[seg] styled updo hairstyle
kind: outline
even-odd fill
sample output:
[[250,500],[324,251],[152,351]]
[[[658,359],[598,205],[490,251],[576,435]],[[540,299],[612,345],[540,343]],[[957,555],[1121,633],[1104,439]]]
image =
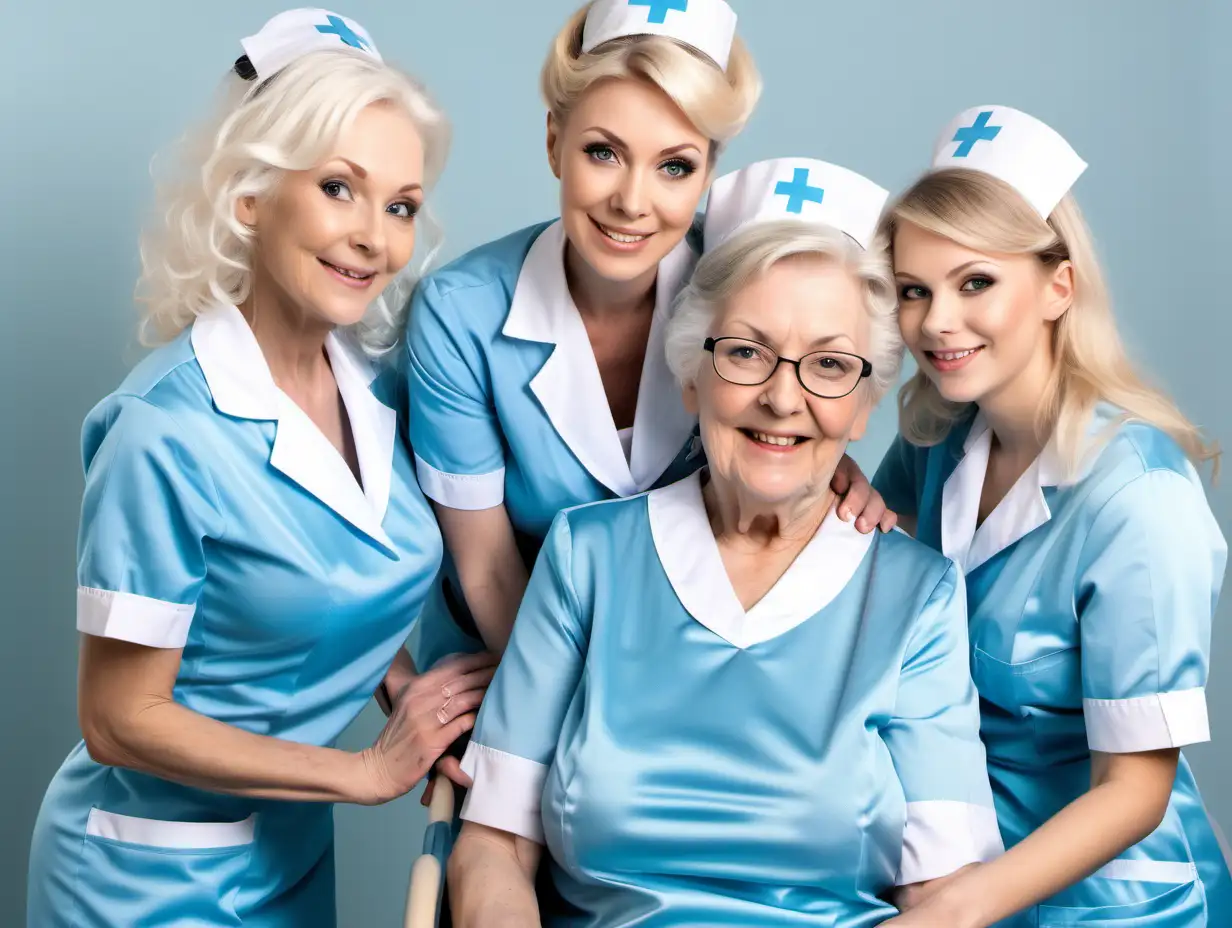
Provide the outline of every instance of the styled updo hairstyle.
[[734,38],[726,71],[706,55],[672,38],[654,35],[626,36],[606,42],[587,53],[582,52],[584,26],[591,6],[590,2],[571,17],[552,44],[541,73],[541,90],[547,107],[557,122],[563,124],[581,97],[597,82],[609,79],[633,79],[651,82],[674,102],[698,130],[712,140],[711,159],[712,166],[723,146],[741,132],[756,106],[763,86],[750,52],[738,36]]

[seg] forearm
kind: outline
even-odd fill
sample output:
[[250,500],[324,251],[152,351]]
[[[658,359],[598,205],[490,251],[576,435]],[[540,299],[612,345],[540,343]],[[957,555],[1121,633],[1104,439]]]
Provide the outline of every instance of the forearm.
[[367,782],[364,756],[335,749],[306,745],[248,732],[192,711],[170,699],[151,696],[146,703],[128,715],[110,720],[96,720],[86,739],[92,757],[110,766],[125,767],[185,785],[226,794],[276,800],[368,803],[376,799],[363,793]]
[[514,530],[507,511],[503,505],[476,511],[458,510],[439,504],[433,504],[447,546],[456,568],[465,602],[487,649],[497,654],[503,653],[511,633],[513,622],[529,581],[529,574],[518,547]]
[[476,831],[469,824],[463,830],[450,856],[448,866],[448,881],[453,922],[457,928],[536,928],[540,925],[538,906],[533,883],[534,867],[537,861],[520,859],[514,845],[503,837],[499,839]]
[[1132,781],[1102,783],[1076,799],[1024,840],[993,861],[959,875],[928,901],[950,918],[946,923],[962,928],[983,928],[1041,901],[1083,879],[1151,833],[1158,825],[1164,811]]
[[487,648],[497,654],[503,653],[507,645],[519,605],[527,587],[529,576],[516,547],[508,551],[501,551],[498,557],[482,568],[465,573],[460,570],[459,575],[467,605]]

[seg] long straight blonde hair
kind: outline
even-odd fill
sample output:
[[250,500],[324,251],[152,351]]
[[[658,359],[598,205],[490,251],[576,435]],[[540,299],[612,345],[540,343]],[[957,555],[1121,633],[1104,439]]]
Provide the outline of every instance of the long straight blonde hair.
[[[1128,358],[1114,320],[1109,297],[1089,229],[1073,196],[1066,194],[1046,222],[1011,186],[985,173],[962,169],[948,169],[926,174],[902,196],[886,216],[885,227],[892,247],[895,225],[906,222],[975,250],[999,254],[1034,255],[1047,267],[1069,260],[1073,268],[1075,283],[1073,303],[1053,327],[1054,366],[1037,409],[1036,432],[1042,443],[1054,438],[1060,455],[1072,473],[1088,449],[1084,440],[1094,406],[1104,401],[1122,410],[1125,418],[1152,424],[1173,438],[1197,466],[1211,460],[1217,474],[1220,453],[1161,391],[1143,381]],[[899,391],[900,430],[911,443],[926,446],[940,444],[955,423],[970,413],[970,405],[947,402],[923,372],[919,372]]]

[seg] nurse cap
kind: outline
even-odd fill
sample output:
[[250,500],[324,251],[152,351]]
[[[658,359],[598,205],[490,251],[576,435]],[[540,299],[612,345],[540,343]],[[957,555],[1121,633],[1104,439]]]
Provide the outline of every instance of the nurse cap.
[[881,214],[888,197],[888,191],[853,171],[818,160],[799,158],[784,158],[758,162],[716,180],[711,188],[703,226],[704,250],[708,252],[748,226],[762,222],[794,220],[810,225],[837,228],[867,250],[873,240]]
[[367,31],[355,21],[323,9],[301,8],[283,12],[270,19],[257,34],[240,40],[245,53],[235,64],[235,71],[244,79],[262,82],[301,57],[317,50],[348,48],[378,61],[382,59]]
[[587,54],[603,43],[626,36],[657,35],[674,39],[695,49],[713,60],[722,70],[726,70],[736,30],[737,15],[724,0],[595,0],[586,15],[581,50]]
[[934,154],[932,169],[966,168],[994,176],[1013,187],[1046,220],[1085,170],[1087,166],[1061,135],[1042,122],[1023,112],[1004,106],[991,105],[969,108],[954,118],[941,135]]

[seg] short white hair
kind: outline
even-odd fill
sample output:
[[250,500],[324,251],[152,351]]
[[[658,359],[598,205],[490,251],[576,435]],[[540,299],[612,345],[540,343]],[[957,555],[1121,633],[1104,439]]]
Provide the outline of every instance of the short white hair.
[[[141,238],[142,273],[137,296],[146,309],[141,329],[142,341],[150,345],[169,340],[214,304],[240,304],[250,294],[254,233],[237,219],[234,208],[241,198],[271,195],[285,172],[310,169],[322,163],[365,107],[383,103],[402,108],[416,125],[424,146],[426,188],[431,186],[443,168],[452,134],[446,119],[421,86],[396,68],[355,52],[341,49],[308,53],[259,85],[228,72],[217,113],[184,139],[173,179],[160,188],[156,216]],[[433,258],[433,225],[422,210],[416,221],[426,224],[429,242],[424,259],[400,273],[373,302],[352,333],[368,355],[381,356],[399,341],[407,301],[419,273]]]
[[870,323],[869,361],[873,369],[866,395],[871,405],[877,403],[898,380],[903,354],[903,344],[897,321],[897,293],[885,238],[880,236],[867,251],[847,235],[831,227],[809,226],[791,219],[757,224],[739,232],[701,258],[690,282],[678,298],[665,340],[668,365],[683,387],[695,383],[705,358],[704,339],[715,334],[711,330],[720,308],[750,282],[783,260],[808,257],[831,262],[849,271],[860,283]]

